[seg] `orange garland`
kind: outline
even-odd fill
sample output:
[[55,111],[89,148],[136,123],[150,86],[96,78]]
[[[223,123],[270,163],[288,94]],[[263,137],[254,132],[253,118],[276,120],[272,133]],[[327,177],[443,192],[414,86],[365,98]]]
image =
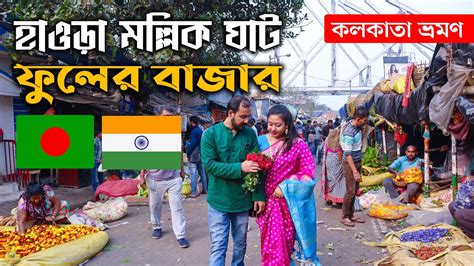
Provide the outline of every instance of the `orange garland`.
[[26,233],[22,234],[18,232],[10,231],[0,231],[0,258],[9,257],[23,257],[36,252],[58,245],[77,239],[83,236],[98,232],[98,228],[87,226],[79,226],[75,225],[67,226],[41,225],[37,225],[27,229]]

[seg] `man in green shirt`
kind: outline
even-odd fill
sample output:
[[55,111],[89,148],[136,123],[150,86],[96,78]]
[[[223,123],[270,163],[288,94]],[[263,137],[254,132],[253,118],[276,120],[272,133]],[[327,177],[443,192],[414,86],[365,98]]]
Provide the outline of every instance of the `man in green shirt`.
[[201,153],[202,161],[209,176],[209,180],[207,200],[208,204],[208,220],[211,242],[211,251],[209,265],[225,265],[225,259],[229,237],[229,229],[232,228],[232,236],[234,243],[232,265],[244,265],[248,222],[249,218],[249,210],[253,207],[258,216],[263,211],[265,206],[264,181],[260,182],[254,193],[246,193],[242,186],[244,177],[247,173],[259,171],[258,164],[254,162],[246,160],[246,155],[258,149],[258,142],[254,131],[246,125],[251,114],[250,102],[245,96],[234,96],[227,105],[226,117],[225,121],[211,127],[204,132],[201,142]]

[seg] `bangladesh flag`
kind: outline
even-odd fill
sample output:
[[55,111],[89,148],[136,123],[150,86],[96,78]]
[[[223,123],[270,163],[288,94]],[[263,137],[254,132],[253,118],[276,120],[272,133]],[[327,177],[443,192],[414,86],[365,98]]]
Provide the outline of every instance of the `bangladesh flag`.
[[17,168],[22,169],[48,169],[52,168],[69,169],[82,169],[93,168],[94,164],[94,116],[70,115],[19,115],[17,119],[16,159]]
[[102,116],[102,156],[103,168],[108,169],[164,169],[169,170],[181,168],[181,116]]

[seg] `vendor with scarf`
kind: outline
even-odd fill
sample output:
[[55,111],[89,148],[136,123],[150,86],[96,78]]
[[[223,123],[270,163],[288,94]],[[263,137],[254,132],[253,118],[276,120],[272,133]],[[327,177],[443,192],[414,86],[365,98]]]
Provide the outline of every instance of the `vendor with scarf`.
[[37,183],[30,183],[27,187],[25,193],[22,194],[18,203],[18,207],[12,211],[17,221],[17,230],[21,233],[25,233],[26,229],[36,224],[45,224],[68,223],[67,216],[69,209],[69,203],[65,201],[60,201],[52,189],[52,188],[47,185],[41,185]]

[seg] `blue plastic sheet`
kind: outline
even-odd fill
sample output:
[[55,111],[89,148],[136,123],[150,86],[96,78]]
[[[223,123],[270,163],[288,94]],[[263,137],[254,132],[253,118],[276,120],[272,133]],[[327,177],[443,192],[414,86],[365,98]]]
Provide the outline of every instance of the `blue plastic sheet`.
[[287,180],[281,182],[279,186],[283,193],[288,205],[295,228],[296,234],[296,240],[298,248],[296,256],[299,261],[308,261],[312,262],[316,265],[320,265],[317,255],[317,242],[316,219],[316,208],[314,198],[314,187],[317,180],[309,181]]
[[347,104],[346,104],[340,108],[339,111],[339,116],[342,117],[340,118],[344,120],[348,118],[348,114],[346,108]]

